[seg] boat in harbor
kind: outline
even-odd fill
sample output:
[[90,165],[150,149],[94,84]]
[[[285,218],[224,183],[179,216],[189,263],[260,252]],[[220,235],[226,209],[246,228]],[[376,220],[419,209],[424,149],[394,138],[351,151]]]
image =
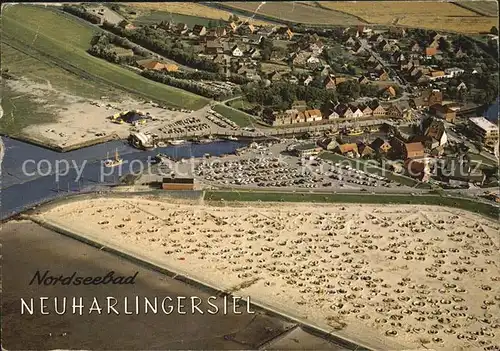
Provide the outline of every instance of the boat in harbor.
[[228,140],[233,141],[238,141],[238,138],[234,136],[228,136],[224,139]]
[[155,148],[155,143],[153,138],[151,135],[139,132],[135,132],[130,134],[128,140],[131,145],[136,148],[144,150],[151,150]]
[[182,140],[178,139],[180,140],[171,140],[170,143],[172,145],[181,145],[187,143],[187,141],[186,140]]
[[358,136],[364,134],[364,131],[362,129],[356,128],[355,129],[349,130],[347,133],[348,136]]
[[167,164],[172,159],[167,155],[162,153],[158,153],[155,157],[154,159],[156,164]]
[[107,167],[115,167],[122,164],[123,163],[123,159],[120,158],[117,149],[115,152],[115,157],[114,159],[110,159],[108,154],[107,158],[104,162],[104,166]]

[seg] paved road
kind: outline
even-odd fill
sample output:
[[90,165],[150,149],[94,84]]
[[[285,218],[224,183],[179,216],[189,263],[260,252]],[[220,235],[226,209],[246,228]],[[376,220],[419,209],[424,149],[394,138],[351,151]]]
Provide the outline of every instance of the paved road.
[[398,72],[391,67],[389,63],[388,63],[374,50],[372,48],[368,43],[366,39],[362,38],[358,39],[360,43],[388,72],[392,78],[403,87],[406,93],[411,93],[408,83]]

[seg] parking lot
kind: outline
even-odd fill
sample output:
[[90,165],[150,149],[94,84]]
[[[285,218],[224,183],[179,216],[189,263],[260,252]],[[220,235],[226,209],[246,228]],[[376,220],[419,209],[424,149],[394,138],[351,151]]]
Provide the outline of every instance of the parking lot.
[[184,119],[171,123],[159,128],[159,132],[162,132],[169,135],[172,134],[184,134],[194,132],[203,132],[210,129],[209,123],[203,122],[200,118],[194,117],[189,117]]
[[355,169],[348,164],[315,158],[302,159],[285,153],[287,141],[265,146],[255,144],[239,156],[229,156],[222,159],[211,159],[200,162],[195,169],[195,175],[206,184],[236,187],[287,188],[291,190],[295,189],[312,188],[325,190],[342,188],[347,189],[355,189],[368,191],[378,188],[405,188],[403,186],[382,176]]
[[[160,139],[183,138],[191,136],[207,136],[212,134],[223,133],[232,130],[237,130],[238,126],[233,122],[213,110],[208,105],[207,107],[197,111],[188,111],[189,114],[185,114],[167,122],[162,120],[163,123],[159,124],[159,122],[148,123],[144,126],[136,129],[139,131],[145,132],[148,134],[154,134]],[[154,116],[153,121],[160,119]]]

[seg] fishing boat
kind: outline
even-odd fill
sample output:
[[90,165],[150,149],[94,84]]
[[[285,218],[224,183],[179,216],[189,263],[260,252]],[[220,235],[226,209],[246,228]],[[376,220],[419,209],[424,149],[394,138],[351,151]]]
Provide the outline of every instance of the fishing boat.
[[181,145],[186,143],[188,141],[184,140],[171,140],[170,143],[172,145]]
[[349,130],[347,134],[349,136],[358,136],[364,134],[364,131],[362,129],[356,128],[355,129]]
[[116,149],[115,154],[115,158],[113,159],[109,159],[109,154],[104,162],[104,166],[107,167],[115,167],[122,164],[123,163],[123,159],[120,158],[118,154],[118,152]]
[[207,138],[202,139],[201,138],[200,143],[204,143],[205,144],[210,143],[214,141],[216,141],[216,139],[213,135],[209,135],[208,137],[207,135]]
[[234,136],[228,136],[227,135],[226,140],[234,141],[238,141],[238,138]]

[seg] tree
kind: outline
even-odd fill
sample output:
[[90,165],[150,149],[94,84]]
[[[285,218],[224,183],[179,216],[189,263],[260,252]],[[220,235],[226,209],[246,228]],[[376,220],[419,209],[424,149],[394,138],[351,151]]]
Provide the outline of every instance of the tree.
[[263,38],[261,42],[260,41],[261,54],[262,58],[264,61],[268,61],[270,59],[274,48],[272,40],[266,39],[268,38]]
[[490,33],[494,35],[498,35],[498,28],[495,26],[494,26],[490,29]]
[[448,52],[450,49],[450,43],[443,37],[442,36],[439,40],[439,50],[446,52]]

